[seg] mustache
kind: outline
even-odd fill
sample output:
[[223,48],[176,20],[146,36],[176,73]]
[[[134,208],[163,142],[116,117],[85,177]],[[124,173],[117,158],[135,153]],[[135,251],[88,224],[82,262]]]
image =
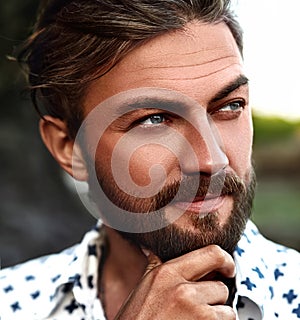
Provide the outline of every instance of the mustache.
[[158,210],[167,205],[172,201],[185,202],[191,202],[197,199],[202,200],[206,198],[229,195],[236,197],[242,194],[246,193],[246,185],[240,177],[233,173],[223,171],[213,175],[209,175],[205,174],[192,176],[186,176],[180,181],[175,181],[163,187],[154,198],[152,203],[151,210]]
[[[133,196],[120,189],[118,193],[113,190],[108,190],[105,194],[107,198],[92,194],[93,188],[90,188],[89,194],[91,199],[96,199],[96,203],[100,201],[102,211],[110,212],[112,210],[111,203],[117,206],[120,210],[120,215],[121,219],[123,210],[127,212],[126,216],[128,219],[128,212],[133,213],[149,213],[157,211],[157,212],[172,202],[192,202],[196,200],[204,200],[205,198],[229,195],[235,199],[240,197],[247,192],[247,187],[241,178],[233,172],[228,172],[223,170],[213,175],[202,173],[188,176],[184,176],[180,179],[167,183],[160,189],[156,195],[148,198],[140,197],[139,195]],[[98,180],[94,183],[99,184]],[[90,180],[90,187],[92,184]]]

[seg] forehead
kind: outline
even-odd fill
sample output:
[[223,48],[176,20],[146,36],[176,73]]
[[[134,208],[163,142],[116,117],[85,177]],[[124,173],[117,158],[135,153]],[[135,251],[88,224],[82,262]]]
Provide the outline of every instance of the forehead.
[[181,92],[197,100],[196,87],[199,95],[203,96],[202,91],[209,87],[213,90],[216,86],[222,86],[231,81],[242,73],[242,59],[235,41],[229,29],[225,23],[211,24],[206,24],[194,21],[190,23],[182,30],[173,31],[156,37],[135,49],[130,53],[110,71],[91,85],[88,91],[85,106],[85,110],[89,112],[92,107],[97,105],[104,100],[116,94],[124,91],[141,87],[156,87],[170,89]]
[[171,32],[158,37],[146,43],[136,50],[134,55],[129,55],[127,61],[129,65],[128,72],[133,66],[137,68],[143,68],[146,60],[148,68],[174,68],[184,66],[204,66],[208,63],[218,59],[236,55],[238,50],[232,35],[225,23],[211,24],[205,24],[198,22],[194,22],[187,25],[184,29]]

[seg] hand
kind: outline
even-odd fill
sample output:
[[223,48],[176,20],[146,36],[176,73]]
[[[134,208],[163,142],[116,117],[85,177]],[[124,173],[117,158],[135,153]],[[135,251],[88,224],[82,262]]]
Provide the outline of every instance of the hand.
[[211,245],[189,253],[162,264],[158,257],[149,252],[147,257],[149,262],[145,273],[139,284],[133,291],[120,310],[115,320],[127,320],[131,319],[138,320],[156,319],[163,320],[174,320],[179,319],[183,320],[194,319],[200,320],[219,319],[229,320],[236,319],[235,313],[231,307],[224,305],[228,298],[228,289],[224,283],[214,279],[214,275],[219,274],[226,278],[231,278],[235,276],[235,265],[231,256],[219,247],[215,245]]

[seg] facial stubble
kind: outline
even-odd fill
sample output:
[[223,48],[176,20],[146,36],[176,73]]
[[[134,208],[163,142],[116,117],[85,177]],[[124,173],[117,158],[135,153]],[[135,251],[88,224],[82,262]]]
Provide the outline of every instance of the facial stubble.
[[161,229],[145,233],[137,233],[119,232],[123,237],[139,247],[143,247],[150,250],[158,256],[164,262],[200,248],[213,244],[218,245],[230,254],[232,254],[245,228],[247,222],[251,215],[254,193],[256,182],[255,175],[252,174],[251,180],[245,191],[232,194],[233,200],[233,208],[226,222],[222,226],[219,221],[219,212],[210,212],[204,217],[194,214],[189,216],[192,224],[193,230],[185,230],[173,223]]
[[[137,247],[149,249],[160,258],[163,262],[180,256],[184,254],[211,244],[218,245],[229,253],[232,254],[245,228],[247,222],[251,215],[253,201],[256,182],[255,174],[252,168],[249,173],[250,181],[247,185],[235,174],[226,175],[223,188],[221,194],[233,198],[233,207],[227,220],[222,226],[219,222],[219,212],[211,212],[204,217],[196,215],[192,215],[190,219],[193,228],[188,230],[179,227],[174,223],[169,224],[163,228],[148,232],[127,232],[118,230],[122,237]],[[94,200],[98,205],[102,214],[102,220],[110,225],[117,219],[121,220],[128,225],[141,223],[135,218],[134,220],[123,214],[124,210],[150,216],[147,223],[151,224],[151,212],[166,205],[173,199],[179,187],[179,182],[171,187],[166,186],[162,192],[150,199],[139,199],[127,195],[116,186],[110,177],[102,175],[101,170],[96,170],[98,179],[92,183],[100,183],[107,197],[106,199],[97,199],[97,195],[91,193]],[[191,179],[186,184],[185,189],[187,194],[189,189],[189,184],[199,183],[199,189],[201,194],[207,192],[209,183],[207,179],[201,180]],[[120,212],[116,213],[109,204],[111,201],[120,208]],[[165,219],[165,209],[158,209],[161,214],[161,219]],[[141,231],[144,226],[141,225]]]

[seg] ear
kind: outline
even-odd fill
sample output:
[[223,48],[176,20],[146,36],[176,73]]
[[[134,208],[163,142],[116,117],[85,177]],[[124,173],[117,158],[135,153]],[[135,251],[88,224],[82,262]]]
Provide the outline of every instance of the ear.
[[39,126],[42,139],[44,143],[52,155],[64,170],[76,179],[82,181],[87,181],[88,175],[85,162],[80,149],[79,146],[74,143],[74,140],[69,137],[68,130],[66,123],[59,119],[49,116],[44,116],[44,118],[40,120],[40,124]]

